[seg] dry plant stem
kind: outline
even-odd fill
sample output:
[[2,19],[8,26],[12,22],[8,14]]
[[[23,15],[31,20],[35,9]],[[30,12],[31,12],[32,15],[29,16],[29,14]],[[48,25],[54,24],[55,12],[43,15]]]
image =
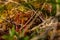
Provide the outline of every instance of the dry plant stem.
[[42,28],[45,28],[40,26],[43,25],[47,22],[51,20],[51,18],[50,18],[44,21],[42,22],[44,23],[42,23],[37,26],[36,26],[29,31],[32,31],[36,29],[39,28],[41,29]]
[[25,33],[28,29],[29,27],[30,29],[30,27],[39,15],[41,13],[37,13],[39,14],[36,14],[35,18],[30,22],[24,30]]
[[[57,22],[57,20],[54,24],[54,20],[51,20],[51,23],[47,25],[49,27],[47,28],[46,26],[46,29],[44,33],[45,34],[41,34],[43,35],[39,37],[41,37],[45,35],[46,34],[52,30],[49,28],[53,28],[53,32],[52,37],[51,35],[51,40],[54,38],[56,32]],[[45,26],[45,25],[44,24],[44,26]],[[55,27],[53,27],[53,26],[54,26]]]
[[56,34],[56,29],[57,28],[53,29],[53,32],[51,36],[50,35],[50,40],[53,40]]
[[[56,16],[60,15],[60,8],[58,3],[57,6],[56,4],[57,9],[56,12],[57,10]],[[56,0],[57,4],[58,2],[58,0]]]
[[33,17],[34,17],[36,13],[34,13],[34,15],[32,15],[30,19],[24,24],[26,25],[24,25],[19,29],[21,30],[30,22]]
[[51,29],[50,25],[49,27],[46,28],[44,33],[41,34],[31,39],[32,40],[37,40],[43,38]]
[[43,21],[45,21],[40,15],[39,18]]
[[[41,12],[37,13],[36,11],[36,15],[35,18],[28,24],[30,25],[27,25],[26,29],[23,31],[27,31],[29,29],[27,28],[31,28],[30,27],[33,23],[37,17],[38,17]],[[41,10],[44,8],[45,4],[45,2],[42,6]]]
[[[9,3],[10,2],[18,4],[21,4],[12,0],[8,0],[6,3],[5,1],[3,6]],[[0,2],[2,2],[1,0]]]
[[[22,26],[20,30],[24,28],[31,20],[36,14],[36,11],[33,12],[35,12],[34,15],[32,15],[30,19],[26,22],[24,26]],[[43,18],[39,16],[39,18],[43,21],[45,20]]]
[[[54,23],[52,19],[51,22],[46,26],[49,26],[45,28],[45,32],[39,35],[32,39],[36,39],[35,40],[43,38],[45,34],[46,35],[49,31],[50,32],[52,28],[54,29],[54,31],[53,33],[57,32],[56,31],[56,26],[58,26],[54,24],[58,24],[56,23],[58,22]],[[55,26],[55,28],[53,28],[53,26]],[[52,38],[54,37],[53,35]],[[45,26],[44,24],[43,26]]]
[[57,26],[58,22],[56,21],[57,22],[53,24],[53,32],[51,36],[50,35],[50,40],[54,40],[55,34],[56,36]]
[[[13,0],[8,0],[7,3],[6,1],[4,5],[8,4],[10,2],[17,3],[15,4],[20,4],[20,3],[12,1]],[[28,20],[28,21],[23,27],[27,24],[30,23],[28,22],[34,17],[31,17],[30,20]],[[42,10],[44,6],[45,5],[43,5]],[[45,3],[44,2],[44,4],[45,4]],[[22,28],[21,27],[21,29],[22,29]]]

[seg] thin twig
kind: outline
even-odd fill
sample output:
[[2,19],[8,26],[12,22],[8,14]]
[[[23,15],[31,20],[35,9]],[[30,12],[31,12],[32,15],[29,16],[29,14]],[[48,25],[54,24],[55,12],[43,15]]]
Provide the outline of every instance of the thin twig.
[[21,30],[30,22],[33,17],[34,17],[36,13],[34,13],[34,15],[32,15],[30,19],[25,23],[26,24],[19,29]]
[[[29,29],[28,28],[30,28],[30,27],[38,16],[39,16],[41,12],[37,13],[36,11],[36,15],[35,18],[28,24],[30,25],[27,25],[27,29],[26,27],[25,31]],[[45,2],[42,6],[41,10],[44,8],[45,4]]]
[[40,26],[46,24],[46,22],[50,21],[52,19],[50,18],[46,20],[42,22],[42,23],[37,26],[36,26],[30,30],[32,31],[38,28],[45,28]]

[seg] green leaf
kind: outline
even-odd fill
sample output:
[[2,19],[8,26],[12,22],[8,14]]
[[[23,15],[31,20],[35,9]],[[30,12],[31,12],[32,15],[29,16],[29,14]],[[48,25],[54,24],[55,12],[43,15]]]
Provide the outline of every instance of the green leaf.
[[47,0],[26,0],[29,2],[38,2],[43,3]]
[[[52,5],[52,12],[50,13],[44,9],[42,10],[44,14],[46,13],[48,16],[55,16],[56,15],[56,9],[58,8],[56,6],[57,4],[56,4],[56,0],[48,0],[46,3],[48,3]],[[53,3],[53,2],[55,2]],[[55,4],[54,4],[55,3]]]
[[60,3],[60,0],[57,1]]
[[12,2],[9,2],[6,6],[7,9],[10,10],[18,5]]
[[23,38],[25,39],[23,40],[29,40],[29,37],[27,36]]
[[9,30],[9,33],[12,38],[15,34],[15,26],[13,25],[12,29]]
[[23,37],[20,37],[19,40],[29,40],[29,37],[27,36]]
[[15,32],[16,34],[15,30],[15,26],[13,25],[12,29],[9,30],[9,34],[7,35],[3,35],[2,37],[7,40],[13,40],[14,38]]
[[[60,3],[60,0],[57,1]],[[60,4],[59,4],[59,7],[60,7]],[[60,9],[60,8],[59,9]],[[60,10],[59,10],[60,11]]]
[[9,39],[9,35],[3,35],[2,38],[8,40]]
[[34,6],[32,5],[30,4],[32,3],[26,2],[20,2],[20,4],[29,9],[31,9],[35,10]]
[[[56,8],[57,10],[56,5],[57,4],[50,3],[52,4],[52,11],[50,15],[53,16],[57,15],[56,14]],[[50,0],[51,2],[55,2],[56,3],[56,0]]]
[[14,38],[9,35],[3,35],[2,38],[6,40],[13,40]]
[[4,5],[0,5],[0,12],[1,14],[4,10]]

